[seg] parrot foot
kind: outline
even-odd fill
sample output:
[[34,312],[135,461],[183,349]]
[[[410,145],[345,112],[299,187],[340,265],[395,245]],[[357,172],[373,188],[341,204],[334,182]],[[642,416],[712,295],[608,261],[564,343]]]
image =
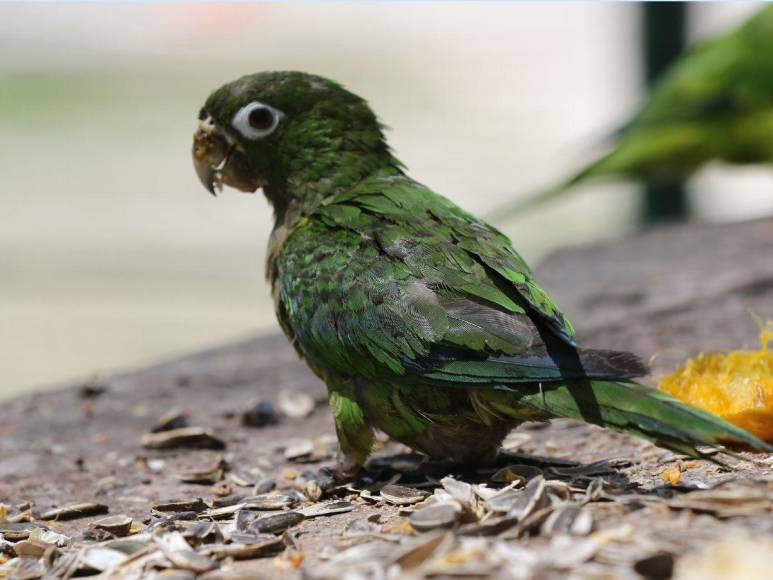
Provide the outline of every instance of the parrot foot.
[[352,455],[344,455],[338,462],[334,475],[335,480],[341,483],[350,481],[356,477],[362,468],[362,463]]

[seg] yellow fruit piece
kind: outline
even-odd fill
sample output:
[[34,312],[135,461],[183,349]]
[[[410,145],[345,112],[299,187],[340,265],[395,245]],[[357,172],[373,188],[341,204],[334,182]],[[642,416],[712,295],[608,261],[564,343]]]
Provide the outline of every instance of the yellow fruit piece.
[[717,415],[769,442],[773,442],[773,352],[767,348],[773,337],[773,326],[770,322],[760,332],[761,349],[757,351],[736,350],[725,353],[702,353],[679,367],[671,374],[660,379],[659,388],[679,399]]
[[672,466],[665,469],[661,474],[662,478],[673,485],[677,485],[681,480],[681,471],[679,466]]

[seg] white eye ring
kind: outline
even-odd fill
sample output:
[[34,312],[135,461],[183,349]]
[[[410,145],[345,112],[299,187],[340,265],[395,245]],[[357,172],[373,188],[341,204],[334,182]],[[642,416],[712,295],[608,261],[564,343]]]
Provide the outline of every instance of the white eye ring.
[[[239,131],[243,136],[251,140],[255,140],[266,137],[275,130],[283,116],[282,112],[270,106],[257,101],[253,101],[239,110],[234,116],[232,122],[233,127]],[[256,119],[256,111],[260,111],[264,116],[260,119]],[[255,121],[263,121],[262,124]]]

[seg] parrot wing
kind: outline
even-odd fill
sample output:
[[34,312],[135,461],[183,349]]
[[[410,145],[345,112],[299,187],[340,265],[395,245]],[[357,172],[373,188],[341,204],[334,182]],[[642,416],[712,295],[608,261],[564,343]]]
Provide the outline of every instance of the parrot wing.
[[[279,262],[280,318],[313,363],[322,368],[333,368],[348,374],[377,375],[385,370],[399,375],[416,374],[460,385],[464,383],[531,382],[587,377],[620,378],[646,374],[646,368],[635,356],[625,353],[577,349],[573,342],[574,329],[566,316],[534,280],[529,269],[504,235],[406,176],[391,176],[369,179],[351,191],[331,198],[289,237]],[[340,254],[349,252],[348,264],[340,264]]]

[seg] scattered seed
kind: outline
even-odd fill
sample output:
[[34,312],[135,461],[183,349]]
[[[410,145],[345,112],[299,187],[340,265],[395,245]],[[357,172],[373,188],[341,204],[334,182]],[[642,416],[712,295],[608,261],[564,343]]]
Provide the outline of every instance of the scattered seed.
[[153,580],[195,580],[197,575],[195,572],[184,569],[174,568],[158,571],[153,576]]
[[248,531],[260,534],[265,533],[281,533],[290,528],[302,522],[306,517],[302,513],[293,511],[287,511],[261,517],[253,521],[248,527]]
[[29,535],[29,540],[36,540],[44,542],[47,544],[54,545],[58,547],[64,547],[70,544],[70,538],[67,536],[48,529],[39,528],[31,531]]
[[219,450],[225,448],[225,443],[220,439],[214,436],[211,430],[198,427],[184,427],[160,432],[143,435],[141,442],[142,446],[149,449],[176,449],[181,448],[214,449]]
[[189,543],[195,546],[203,544],[222,543],[224,539],[220,526],[215,522],[210,522],[202,521],[195,524],[183,532],[183,535]]
[[224,472],[223,468],[219,466],[207,468],[199,470],[195,470],[183,472],[177,475],[177,477],[181,482],[209,485],[213,485],[222,480],[224,476]]
[[508,483],[518,481],[525,483],[536,477],[543,476],[543,471],[536,467],[528,465],[511,465],[499,470],[491,476],[491,481]]
[[590,533],[593,522],[591,513],[586,509],[582,509],[579,505],[573,504],[568,504],[552,511],[545,521],[541,528],[543,534],[550,536],[557,534],[570,534],[580,536],[584,536]]
[[233,473],[228,473],[228,480],[237,486],[242,487],[250,487],[254,485],[254,479],[249,479],[241,474]]
[[151,433],[157,433],[182,428],[188,427],[188,415],[185,413],[177,409],[172,409],[164,414],[151,429]]
[[259,510],[278,510],[295,507],[299,503],[301,499],[297,493],[271,492],[269,493],[260,494],[244,499],[244,504],[252,509]]
[[350,502],[346,501],[332,501],[330,502],[322,502],[298,510],[296,510],[307,518],[312,518],[322,516],[326,516],[348,512],[353,510],[356,506]]
[[118,539],[105,542],[102,547],[117,551],[129,556],[133,555],[146,550],[147,544],[147,538],[135,538],[131,539]]
[[218,566],[217,562],[205,555],[194,551],[180,532],[173,532],[160,537],[156,540],[165,555],[175,567],[190,571],[199,574],[212,570]]
[[199,518],[205,519],[220,520],[229,519],[246,506],[245,502],[236,504],[210,509],[204,511],[199,514]]
[[157,504],[151,507],[153,512],[170,513],[189,511],[198,513],[207,509],[207,504],[200,498],[196,498],[192,500],[183,499],[179,500],[171,500]]
[[22,557],[28,557],[39,558],[52,546],[39,540],[22,540],[14,544],[13,548],[17,556]]
[[246,532],[250,524],[260,517],[263,513],[260,511],[249,509],[242,509],[236,513],[236,517],[234,521],[235,527],[239,532]]
[[38,529],[42,529],[47,530],[48,528],[39,524],[28,522],[8,522],[0,524],[0,533],[4,538],[6,540],[14,542],[27,539],[32,531]]
[[418,531],[424,532],[440,528],[447,528],[456,524],[459,520],[463,511],[461,506],[457,501],[449,500],[450,501],[439,502],[418,510],[412,513],[409,518],[410,524]]
[[508,515],[522,520],[535,511],[545,506],[549,501],[545,492],[545,480],[541,477],[536,477],[528,483],[523,491],[519,496],[512,508],[509,510]]
[[272,491],[276,488],[276,481],[273,479],[262,479],[256,482],[253,491],[253,495],[257,496],[268,493]]
[[284,540],[282,536],[271,536],[260,537],[256,542],[249,544],[241,544],[237,543],[227,544],[217,544],[208,546],[204,549],[206,553],[216,559],[233,558],[238,560],[256,558],[267,556],[274,555],[284,549]]
[[309,458],[314,450],[314,445],[313,441],[309,439],[305,439],[287,447],[285,450],[284,455],[285,459],[292,461],[300,461]]
[[42,520],[68,520],[108,513],[108,505],[89,502],[86,502],[53,509],[45,512],[38,517]]
[[109,532],[115,536],[120,537],[128,535],[131,529],[132,523],[132,518],[124,515],[115,515],[92,522],[90,526],[96,529],[100,529]]
[[585,503],[597,501],[602,497],[604,490],[604,480],[600,478],[594,478],[590,483],[586,489],[585,494],[583,501]]
[[369,543],[359,544],[343,550],[328,558],[332,571],[339,570],[338,574],[335,578],[340,578],[340,571],[342,567],[366,563],[375,563],[386,560],[393,554],[394,548],[389,545],[379,541]]
[[392,484],[388,484],[383,487],[380,492],[380,496],[386,501],[391,504],[401,506],[415,504],[427,498],[429,494],[428,493],[414,488]]
[[556,480],[545,480],[545,486],[546,492],[552,497],[560,501],[571,501],[573,497],[572,488],[564,482]]
[[315,406],[314,399],[307,394],[299,391],[285,390],[281,390],[278,395],[278,407],[282,414],[292,419],[304,418],[309,416],[313,413]]
[[443,546],[449,547],[453,542],[452,536],[447,532],[436,535],[411,546],[396,558],[393,562],[400,567],[403,572],[407,572],[416,569],[424,563],[437,552],[444,552]]
[[259,428],[275,424],[279,422],[279,416],[272,403],[265,401],[261,401],[252,406],[251,408],[243,412],[241,418],[242,425],[249,427]]
[[119,564],[125,561],[128,557],[125,553],[109,548],[95,546],[86,548],[80,554],[81,562],[91,569],[102,572]]
[[499,493],[488,498],[484,504],[485,508],[489,511],[502,513],[506,513],[511,511],[520,497],[523,493],[523,490],[516,490],[512,488],[506,488]]
[[207,504],[213,508],[224,507],[238,504],[243,503],[249,497],[240,495],[233,495],[226,497],[213,497]]
[[472,485],[468,483],[449,477],[445,477],[439,481],[445,490],[445,491],[464,506],[469,509],[476,503],[476,495]]

